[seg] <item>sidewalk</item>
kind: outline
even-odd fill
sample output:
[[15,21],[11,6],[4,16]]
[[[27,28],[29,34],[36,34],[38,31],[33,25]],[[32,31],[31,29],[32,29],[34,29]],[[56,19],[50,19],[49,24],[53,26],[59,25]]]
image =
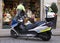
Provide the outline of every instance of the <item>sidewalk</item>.
[[57,29],[52,29],[51,33],[52,31],[52,35],[56,36],[60,36],[60,28],[55,28]]
[[0,29],[0,36],[10,36],[10,29]]

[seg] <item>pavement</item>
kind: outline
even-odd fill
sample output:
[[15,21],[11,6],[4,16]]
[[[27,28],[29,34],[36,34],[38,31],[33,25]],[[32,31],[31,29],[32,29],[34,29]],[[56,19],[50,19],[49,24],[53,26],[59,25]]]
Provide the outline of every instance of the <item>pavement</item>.
[[48,41],[44,41],[40,39],[30,38],[24,38],[18,37],[17,39],[9,37],[3,37],[1,38],[0,36],[0,43],[60,43],[60,36],[52,36],[50,40]]
[[10,29],[0,29],[0,36],[10,36]]
[[52,29],[51,33],[52,31],[52,35],[56,36],[60,36],[60,28],[55,28],[57,29]]

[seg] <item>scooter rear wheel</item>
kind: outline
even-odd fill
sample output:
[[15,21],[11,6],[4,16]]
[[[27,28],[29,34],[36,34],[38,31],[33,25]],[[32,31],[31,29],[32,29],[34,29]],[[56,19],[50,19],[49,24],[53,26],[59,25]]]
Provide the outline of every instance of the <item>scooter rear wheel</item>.
[[51,39],[51,35],[49,36],[50,35],[45,35],[45,37],[42,37],[42,40],[45,41],[49,41]]
[[50,35],[51,32],[48,33],[50,34],[45,33],[39,34],[39,37],[44,41],[49,41],[51,38],[51,33]]
[[18,37],[16,33],[16,31],[15,33],[12,29],[10,32],[11,34],[12,39],[13,38],[17,38]]

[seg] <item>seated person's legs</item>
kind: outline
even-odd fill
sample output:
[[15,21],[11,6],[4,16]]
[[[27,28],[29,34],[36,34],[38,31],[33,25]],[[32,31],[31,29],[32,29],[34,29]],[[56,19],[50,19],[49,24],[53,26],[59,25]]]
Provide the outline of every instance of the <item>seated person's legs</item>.
[[34,24],[28,24],[26,27],[27,31],[29,29],[32,29],[36,27]]
[[47,23],[44,21],[39,21],[34,23],[36,24],[34,25],[38,26],[44,23]]

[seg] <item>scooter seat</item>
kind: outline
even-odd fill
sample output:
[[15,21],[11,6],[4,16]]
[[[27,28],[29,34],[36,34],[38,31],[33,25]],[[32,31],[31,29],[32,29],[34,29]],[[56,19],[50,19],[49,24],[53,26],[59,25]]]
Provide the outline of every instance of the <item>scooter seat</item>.
[[26,27],[27,30],[32,29],[44,23],[47,23],[44,21],[39,21],[37,22],[33,23],[35,24],[28,24]]
[[32,24],[28,24],[26,27],[27,30],[32,29],[36,27],[36,25]]

